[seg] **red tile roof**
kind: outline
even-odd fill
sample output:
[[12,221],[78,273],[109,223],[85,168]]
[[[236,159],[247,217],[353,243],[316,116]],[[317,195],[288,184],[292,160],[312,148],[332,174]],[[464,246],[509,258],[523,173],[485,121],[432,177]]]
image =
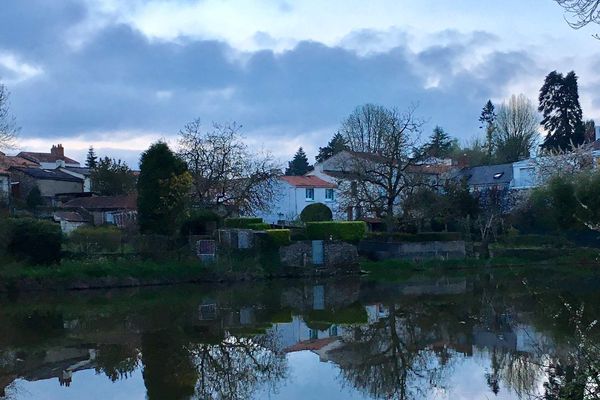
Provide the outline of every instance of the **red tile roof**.
[[87,222],[86,218],[85,218],[80,214],[78,212],[66,211],[56,211],[53,215],[55,219],[63,220],[71,222]]
[[133,210],[137,209],[137,195],[125,195],[123,196],[102,196],[82,197],[71,200],[64,204],[62,208],[82,208],[90,210],[109,210],[122,209]]
[[38,167],[39,165],[34,162],[18,156],[8,156],[0,153],[0,168],[7,169],[11,167]]
[[293,186],[296,187],[324,188],[336,188],[336,185],[321,179],[315,176],[281,176],[281,179]]
[[8,171],[4,169],[0,168],[0,175],[10,175]]

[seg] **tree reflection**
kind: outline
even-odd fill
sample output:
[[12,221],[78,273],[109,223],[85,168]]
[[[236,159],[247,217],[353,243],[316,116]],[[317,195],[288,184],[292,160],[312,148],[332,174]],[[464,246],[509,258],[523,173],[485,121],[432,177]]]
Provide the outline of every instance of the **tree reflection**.
[[276,337],[269,333],[248,338],[228,335],[218,343],[196,343],[166,332],[144,334],[142,357],[144,368],[143,374],[149,400],[156,399],[247,399],[262,385],[270,385],[271,390],[275,390],[276,384],[286,376],[287,366],[284,354],[277,349]]
[[372,324],[354,327],[353,337],[340,349],[333,351],[331,357],[341,367],[343,378],[358,389],[375,398],[396,399],[419,399],[424,397],[427,389],[439,387],[443,381],[445,371],[449,365],[450,356],[447,351],[443,351],[438,359],[430,344],[434,338],[433,332],[426,329],[416,320],[418,312],[403,313],[393,304],[389,309],[389,314]]
[[116,382],[117,380],[129,377],[137,368],[139,364],[139,359],[140,355],[138,349],[128,345],[110,344],[108,345],[99,345],[99,346],[96,352],[95,367],[96,372],[105,374],[112,382]]

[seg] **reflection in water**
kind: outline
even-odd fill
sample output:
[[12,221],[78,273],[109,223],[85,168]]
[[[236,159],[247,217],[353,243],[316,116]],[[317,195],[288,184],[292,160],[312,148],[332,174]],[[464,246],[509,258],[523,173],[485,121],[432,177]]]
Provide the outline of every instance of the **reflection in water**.
[[338,370],[338,379],[323,384],[343,387],[356,398],[393,399],[458,398],[470,388],[460,386],[458,378],[465,367],[475,368],[484,391],[479,397],[559,399],[580,399],[599,398],[600,343],[597,322],[600,302],[596,275],[568,279],[561,270],[529,275],[511,273],[495,276],[488,274],[454,278],[423,278],[395,284],[364,282],[357,280],[306,282],[276,282],[215,288],[195,286],[66,294],[62,296],[43,296],[1,301],[0,315],[0,398],[21,398],[39,382],[56,382],[50,389],[49,398],[62,398],[63,393],[83,393],[87,379],[79,371],[91,370],[115,385],[139,378],[148,399],[237,399],[260,398],[269,392],[274,399],[298,390],[306,398],[319,398],[319,393],[308,392],[290,372],[291,353],[309,352]]

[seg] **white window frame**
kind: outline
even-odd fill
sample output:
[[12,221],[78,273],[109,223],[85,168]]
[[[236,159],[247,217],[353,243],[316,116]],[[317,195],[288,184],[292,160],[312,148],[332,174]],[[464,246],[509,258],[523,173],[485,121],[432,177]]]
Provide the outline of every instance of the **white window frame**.
[[[325,200],[329,202],[333,202],[335,199],[335,194],[334,189],[330,188],[326,188],[325,191]],[[327,195],[331,194],[331,196],[330,197]]]
[[[306,201],[314,201],[315,199],[315,192],[314,188],[305,188],[305,197]],[[309,198],[309,193],[311,193],[311,195]]]

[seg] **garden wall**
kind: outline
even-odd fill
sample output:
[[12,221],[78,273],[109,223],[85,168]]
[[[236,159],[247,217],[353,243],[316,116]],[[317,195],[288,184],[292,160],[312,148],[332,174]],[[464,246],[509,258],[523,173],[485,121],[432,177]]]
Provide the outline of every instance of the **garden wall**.
[[376,260],[399,259],[406,259],[410,260],[417,259],[457,259],[466,257],[465,241],[440,241],[418,242],[386,242],[365,240],[360,242],[358,249],[360,254]]

